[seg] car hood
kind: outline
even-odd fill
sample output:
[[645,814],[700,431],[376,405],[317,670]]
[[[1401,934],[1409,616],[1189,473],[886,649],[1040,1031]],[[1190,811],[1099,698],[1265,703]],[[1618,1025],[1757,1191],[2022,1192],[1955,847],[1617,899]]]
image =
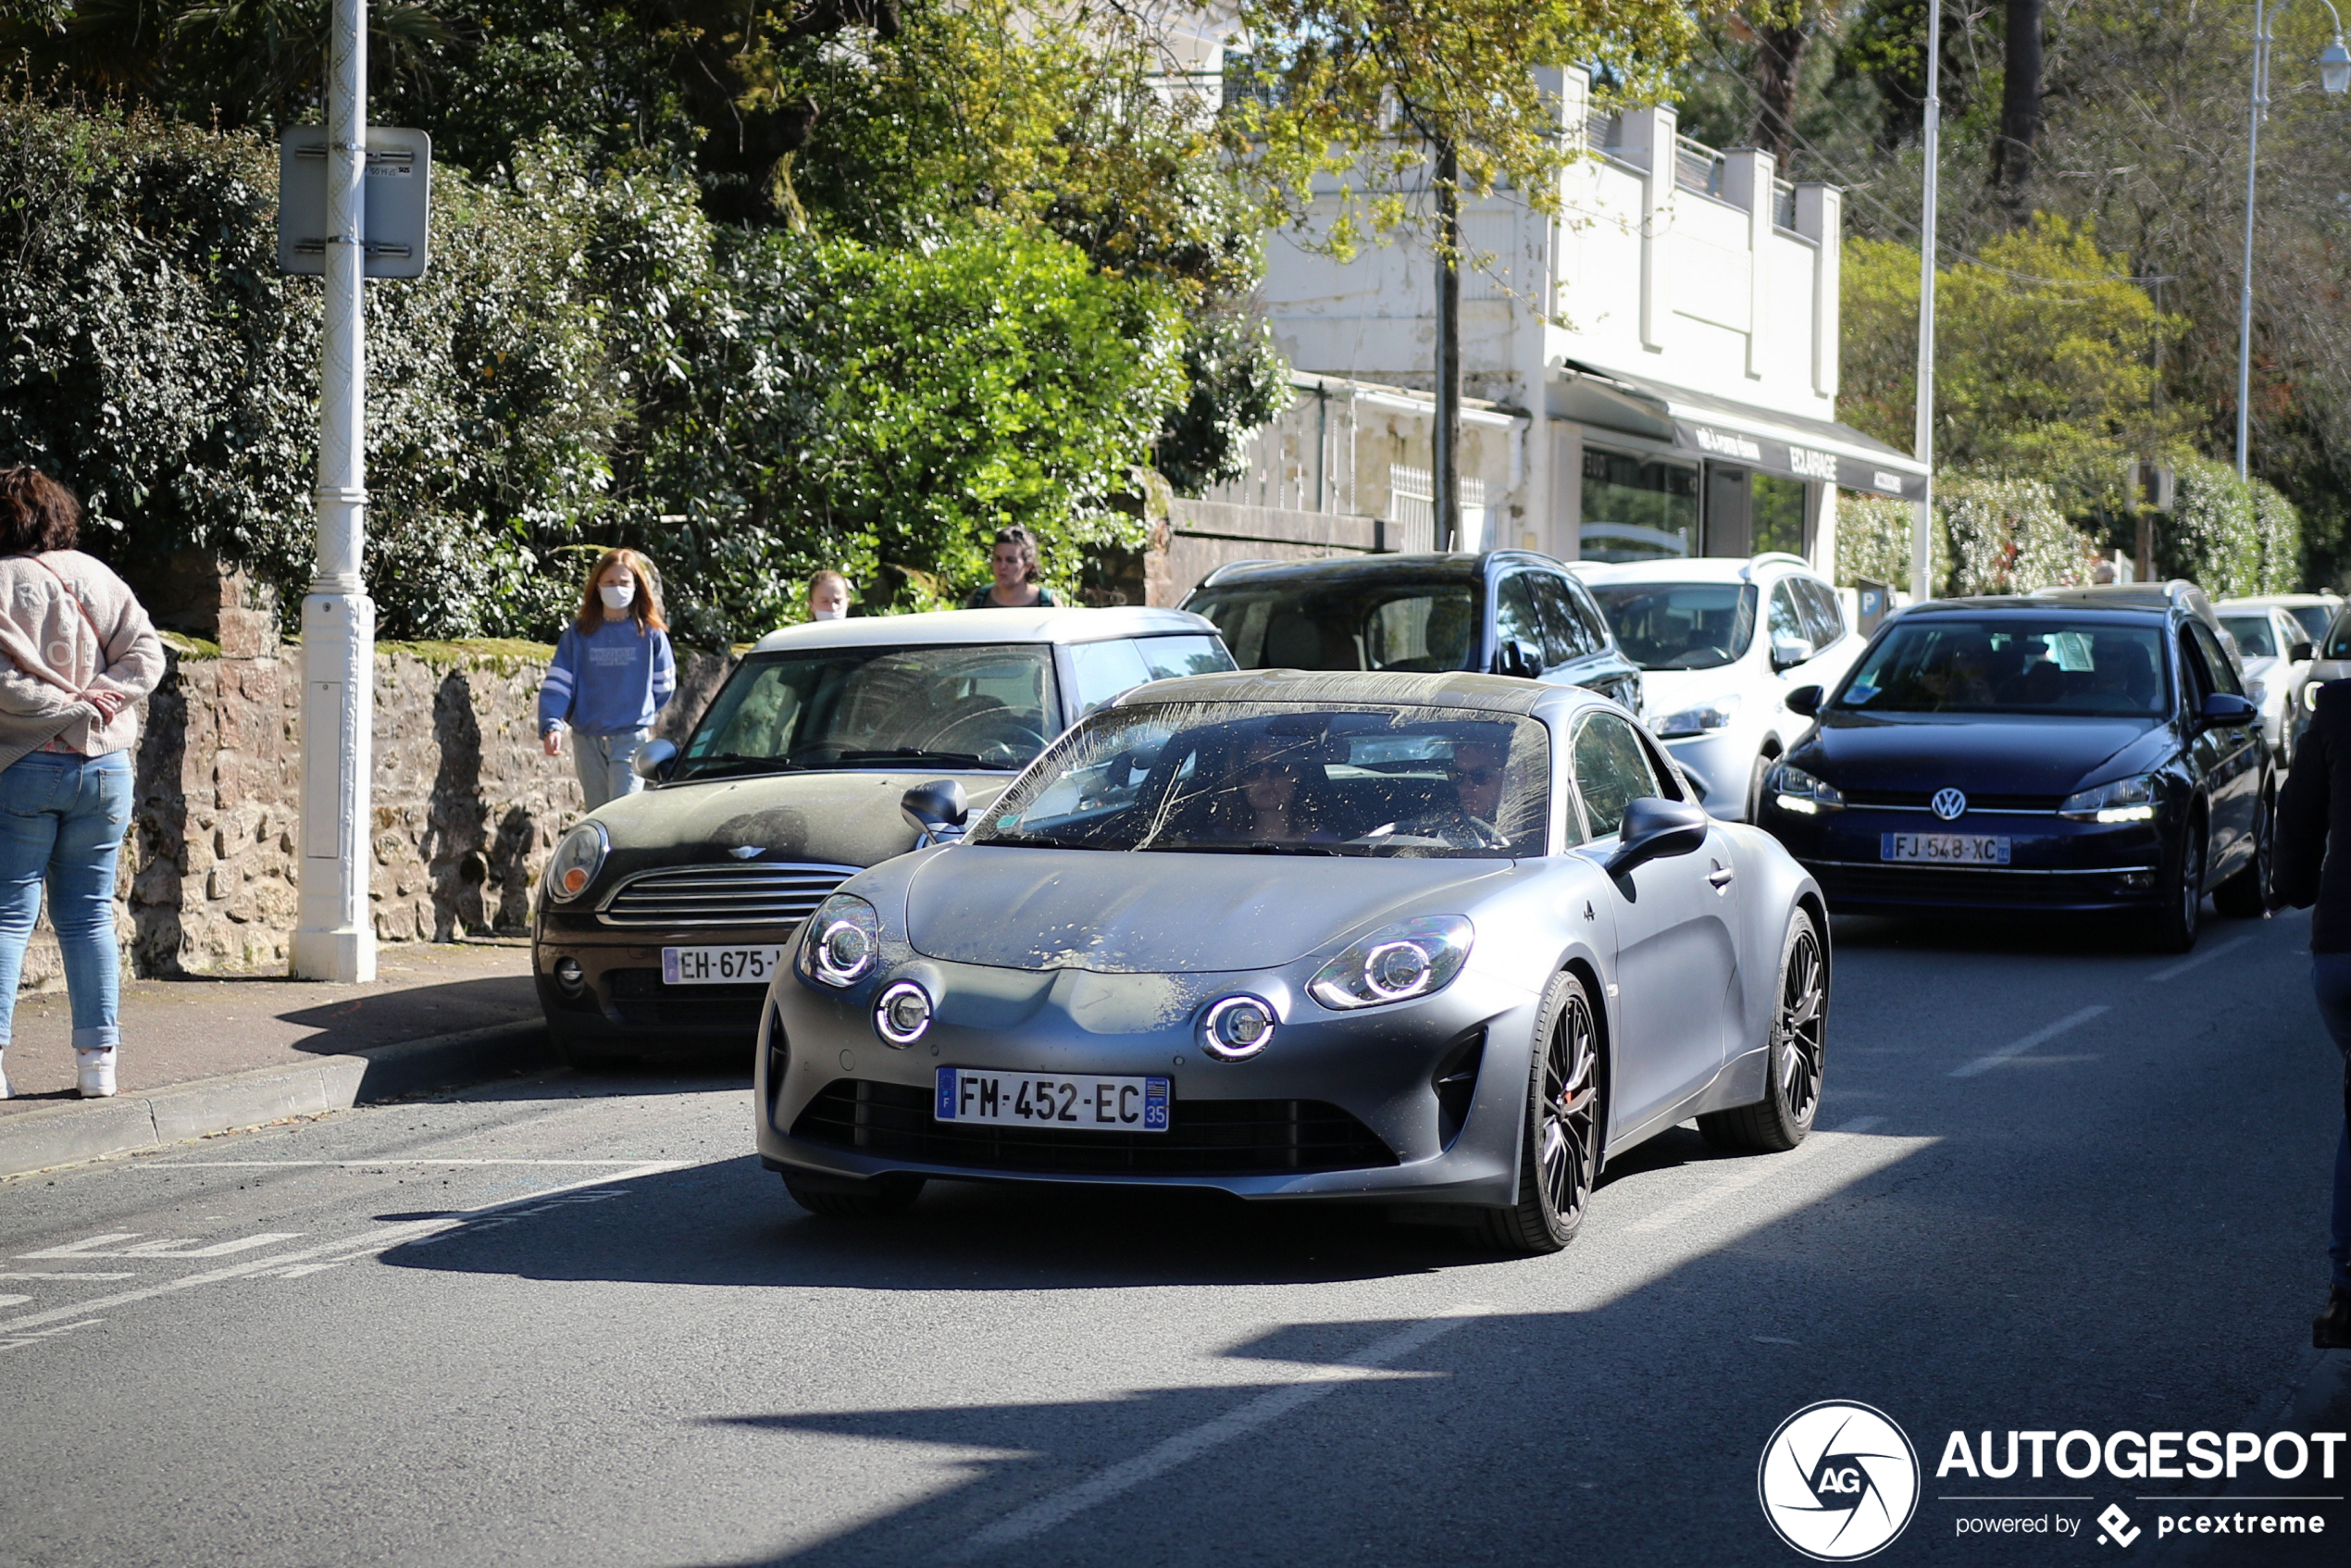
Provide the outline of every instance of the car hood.
[[843,771],[770,775],[666,785],[616,800],[595,814],[611,837],[615,860],[649,862],[676,857],[674,852],[758,849],[760,860],[864,866],[877,864],[914,848],[917,835],[899,805],[905,791],[915,784],[948,777],[961,781],[976,814],[1016,777],[1009,772],[948,773],[933,771]]
[[[1741,693],[1752,678],[1743,660],[1715,668],[1691,671],[1650,670],[1643,671],[1644,718],[1653,720],[1721,697]],[[1739,711],[1739,717],[1748,717],[1744,703]]]
[[1790,760],[1842,790],[1931,792],[1949,786],[1972,794],[2060,795],[2072,792],[2127,753],[2147,752],[2143,767],[2158,766],[2167,747],[2166,728],[2160,720],[2046,716],[1862,715],[1831,709]]
[[1032,970],[1069,968],[1106,973],[1194,973],[1262,969],[1283,965],[1383,915],[1463,913],[1477,895],[1477,885],[1510,872],[1510,862],[1066,851],[970,844],[930,856],[914,871],[907,894],[908,941],[920,953],[944,961]]

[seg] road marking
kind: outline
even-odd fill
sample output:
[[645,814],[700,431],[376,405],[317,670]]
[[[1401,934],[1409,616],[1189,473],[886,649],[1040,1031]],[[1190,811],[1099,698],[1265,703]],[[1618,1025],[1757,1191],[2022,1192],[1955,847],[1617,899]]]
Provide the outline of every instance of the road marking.
[[104,1319],[89,1319],[6,1337],[0,1337],[0,1351],[30,1345],[44,1339],[56,1338],[81,1328],[96,1325]]
[[2146,977],[2146,983],[2162,983],[2224,955],[2254,940],[2252,934],[2248,933],[2210,947],[2194,956]]
[[1952,1070],[1948,1076],[1957,1079],[1977,1076],[2111,1010],[2108,1004],[2094,1004]]
[[374,1160],[342,1161],[286,1160],[234,1161],[149,1160],[139,1162],[132,1169],[234,1168],[239,1169],[307,1168],[369,1169],[398,1165],[458,1166],[636,1166],[642,1162],[627,1159],[560,1159],[400,1157]]
[[[1760,1184],[1786,1170],[1803,1154],[1821,1146],[1817,1136],[1782,1155],[1744,1161],[1736,1172],[1661,1209],[1626,1226],[1625,1234],[1651,1234],[1715,1206],[1719,1200]],[[1865,1115],[1829,1130],[1835,1134],[1861,1134],[1879,1125],[1884,1118]]]
[[137,1233],[112,1233],[68,1245],[17,1255],[18,1259],[91,1258],[119,1258],[123,1257],[179,1259],[218,1257],[252,1250],[299,1237],[303,1233],[267,1233],[200,1247],[193,1238],[165,1238],[117,1250],[96,1251],[106,1244],[135,1238]]
[[[330,1258],[338,1263],[384,1251],[403,1242],[457,1228],[550,1197],[603,1182],[659,1175],[688,1166],[687,1161],[647,1162],[617,1173],[607,1173],[550,1187],[527,1197],[506,1200],[429,1220],[411,1222],[367,1234],[344,1238],[292,1252],[279,1253],[57,1309],[0,1322],[0,1335],[17,1334],[61,1321],[81,1313],[125,1305],[202,1286],[281,1270],[292,1264]],[[18,1342],[0,1338],[0,1350]],[[102,1239],[128,1239],[127,1235]]]
[[0,1272],[0,1280],[64,1279],[116,1280],[140,1277],[136,1273],[130,1272],[60,1271],[30,1271]]
[[1173,1436],[1142,1453],[1102,1470],[1085,1481],[1038,1500],[974,1534],[959,1555],[968,1557],[1028,1539],[1251,1431],[1291,1413],[1343,1384],[1359,1380],[1356,1373],[1384,1366],[1496,1310],[1486,1303],[1463,1303],[1389,1336],[1336,1364],[1302,1369],[1298,1382],[1266,1392],[1215,1419]]
[[0,1295],[0,1307],[18,1305],[31,1300],[31,1296],[23,1295]]

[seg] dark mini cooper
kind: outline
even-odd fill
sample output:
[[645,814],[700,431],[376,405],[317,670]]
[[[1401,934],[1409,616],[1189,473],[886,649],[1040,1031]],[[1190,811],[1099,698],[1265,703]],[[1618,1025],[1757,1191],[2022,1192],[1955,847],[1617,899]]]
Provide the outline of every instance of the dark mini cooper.
[[1811,687],[1790,694],[1788,706],[1816,715],[1816,723],[1767,778],[1761,822],[1812,872],[1836,911],[2132,912],[2145,919],[2154,946],[2174,952],[2194,945],[2207,891],[2224,914],[2258,915],[2263,902],[2277,783],[2254,706],[2195,589],[2183,584],[2131,596],[1987,597],[1928,603],[1888,621],[1832,694]]

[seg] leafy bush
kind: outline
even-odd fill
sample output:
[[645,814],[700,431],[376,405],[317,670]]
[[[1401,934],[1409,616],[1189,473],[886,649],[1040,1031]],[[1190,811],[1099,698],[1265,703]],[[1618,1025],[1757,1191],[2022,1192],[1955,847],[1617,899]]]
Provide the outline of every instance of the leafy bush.
[[2215,599],[2262,591],[2262,539],[2253,491],[2228,465],[2199,458],[2178,465],[2174,511],[2156,523],[2157,566],[2163,577],[2192,579]]
[[1953,550],[1947,591],[1957,594],[2028,592],[2043,587],[2081,585],[2091,581],[2097,553],[2095,541],[2068,523],[2059,511],[2051,487],[2037,480],[1951,475],[1937,479],[1937,511]]
[[[1838,492],[1837,507],[1835,579],[1847,587],[1865,578],[1906,591],[1909,588],[1912,537],[1917,508],[1915,503],[1851,492]],[[1938,581],[1948,572],[1949,541],[1939,525],[1931,537],[1933,575]]]
[[2304,532],[2300,512],[2274,487],[2261,479],[2252,479],[2256,527],[2260,547],[2260,591],[2267,593],[2295,591],[2303,587],[2302,552]]

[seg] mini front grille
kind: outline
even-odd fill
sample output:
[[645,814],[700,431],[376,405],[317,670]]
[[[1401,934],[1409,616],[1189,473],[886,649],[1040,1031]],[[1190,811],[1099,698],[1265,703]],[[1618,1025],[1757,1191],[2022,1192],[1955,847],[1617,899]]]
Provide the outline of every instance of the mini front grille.
[[599,919],[606,925],[634,927],[665,927],[791,925],[805,919],[839,885],[861,868],[827,865],[752,863],[683,866],[641,873],[622,882],[598,911]]
[[922,1088],[843,1078],[829,1083],[803,1110],[790,1130],[795,1139],[887,1158],[971,1169],[1041,1175],[1233,1176],[1269,1175],[1394,1166],[1398,1156],[1355,1117],[1326,1102],[1287,1100],[1175,1100],[1166,1134],[1064,1131],[934,1121],[932,1093]]

